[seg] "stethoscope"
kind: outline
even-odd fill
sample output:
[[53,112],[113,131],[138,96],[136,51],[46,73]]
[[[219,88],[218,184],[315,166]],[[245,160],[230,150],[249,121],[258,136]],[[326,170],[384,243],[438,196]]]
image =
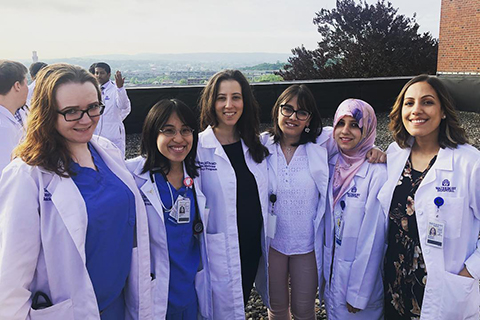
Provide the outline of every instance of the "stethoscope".
[[[199,208],[198,206],[197,195],[195,186],[193,178],[188,177],[184,179],[184,184],[187,188],[192,187],[195,205],[195,218],[193,222],[193,226],[192,226],[194,234],[197,235],[203,232],[204,228],[204,226],[199,213]],[[163,170],[162,169],[157,167],[150,170],[150,177],[151,181],[155,186],[156,189],[157,187],[155,184],[154,174],[158,172],[162,174],[163,177],[167,183],[168,185],[168,180]],[[186,181],[188,181],[190,185],[187,185]]]

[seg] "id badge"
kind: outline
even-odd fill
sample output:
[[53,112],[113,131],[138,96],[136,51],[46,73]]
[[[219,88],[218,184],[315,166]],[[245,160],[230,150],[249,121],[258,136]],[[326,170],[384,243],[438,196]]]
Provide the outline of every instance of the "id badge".
[[340,216],[336,218],[335,223],[336,224],[335,229],[335,241],[337,245],[341,246],[343,234],[343,226],[344,228],[343,218],[341,214]]
[[268,215],[267,232],[267,236],[272,239],[274,239],[276,231],[277,221],[277,216],[272,214],[270,214]]
[[189,223],[190,221],[190,199],[179,196],[177,199],[175,207],[177,212],[177,223],[182,224]]
[[442,248],[444,240],[445,222],[437,220],[433,220],[428,222],[427,235],[427,239],[426,244],[437,248]]

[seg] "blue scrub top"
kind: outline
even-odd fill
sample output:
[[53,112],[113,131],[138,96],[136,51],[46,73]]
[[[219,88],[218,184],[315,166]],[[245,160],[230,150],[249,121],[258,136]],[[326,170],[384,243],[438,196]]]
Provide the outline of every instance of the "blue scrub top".
[[[182,186],[178,191],[170,184],[174,202],[176,201],[179,195],[190,199],[190,223],[179,224],[170,217],[168,212],[164,210],[164,218],[167,236],[167,240],[169,253],[170,271],[169,290],[167,315],[182,313],[193,304],[196,306],[195,276],[198,270],[200,262],[200,250],[199,243],[193,232],[193,223],[195,219],[195,212],[196,208],[192,189]],[[168,209],[172,207],[172,198],[166,181],[162,174],[155,173],[155,180],[163,205]]]
[[[97,171],[90,168],[81,167],[73,161],[70,168],[78,174],[71,176],[82,196],[86,205],[88,220],[85,249],[86,253],[86,266],[94,288],[100,311],[104,311],[101,319],[117,319],[124,318],[124,311],[123,289],[130,271],[133,243],[135,219],[135,199],[133,194],[130,190],[108,167],[92,145],[88,144]],[[121,300],[123,308],[118,307],[119,300]],[[108,308],[114,301],[115,307]]]

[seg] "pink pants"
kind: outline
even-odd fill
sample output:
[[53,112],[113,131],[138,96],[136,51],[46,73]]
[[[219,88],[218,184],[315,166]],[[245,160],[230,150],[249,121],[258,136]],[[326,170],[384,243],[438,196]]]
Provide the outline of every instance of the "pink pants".
[[[314,250],[308,254],[292,255],[285,255],[270,247],[269,254],[269,283],[270,305],[271,309],[268,310],[269,320],[291,320],[292,313],[295,320],[315,320],[315,300],[317,291],[318,277]],[[289,279],[290,277],[291,295],[291,300],[289,291]],[[290,299],[291,301],[291,313],[290,312]]]

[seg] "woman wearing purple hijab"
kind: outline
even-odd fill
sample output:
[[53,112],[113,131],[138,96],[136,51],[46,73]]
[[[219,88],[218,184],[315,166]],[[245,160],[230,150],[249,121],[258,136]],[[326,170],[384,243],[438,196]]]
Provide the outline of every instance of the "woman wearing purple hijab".
[[366,102],[356,99],[346,99],[337,109],[334,120],[334,138],[340,152],[329,160],[330,177],[325,218],[324,274],[325,280],[325,301],[328,319],[383,319],[383,288],[381,266],[385,244],[385,218],[376,195],[386,180],[386,166],[382,164],[371,164],[366,161],[366,153],[373,147],[376,135],[376,118],[373,108]]

